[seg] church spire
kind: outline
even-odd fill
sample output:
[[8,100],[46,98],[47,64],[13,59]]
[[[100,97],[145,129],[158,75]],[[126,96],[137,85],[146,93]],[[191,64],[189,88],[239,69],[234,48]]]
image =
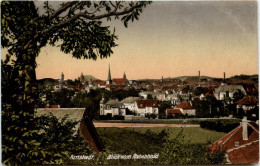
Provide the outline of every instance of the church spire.
[[109,65],[108,77],[106,83],[107,84],[111,84],[112,82],[110,68],[110,63]]
[[109,63],[109,65],[108,78],[107,80],[110,81],[111,79],[110,64]]

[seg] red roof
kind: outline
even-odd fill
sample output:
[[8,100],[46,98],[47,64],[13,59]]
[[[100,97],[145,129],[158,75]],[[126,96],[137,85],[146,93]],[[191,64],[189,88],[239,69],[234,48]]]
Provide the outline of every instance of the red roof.
[[158,105],[157,100],[136,100],[136,101],[138,108],[142,108],[151,107],[158,108]]
[[182,114],[182,112],[178,109],[168,109],[166,110],[168,114]]
[[109,84],[104,87],[107,88],[115,90],[122,90],[126,87],[123,85],[117,85]]
[[240,99],[240,100],[236,102],[236,104],[245,105],[257,105],[258,103],[257,99],[255,97],[249,96],[247,97],[246,97],[242,99]]
[[49,106],[51,105],[46,105],[45,108],[60,108],[60,105],[53,105]]
[[112,80],[114,81],[113,82],[116,84],[120,84],[118,85],[125,84],[126,84],[127,80],[126,78],[116,78]]
[[217,141],[211,145],[210,144],[209,149],[211,149],[211,155],[216,149],[220,149],[220,151],[226,151],[228,159],[232,164],[247,164],[258,163],[259,161],[259,125],[253,122],[249,122],[247,125],[248,133],[248,140],[243,140],[243,138],[242,134],[243,130],[242,125],[239,126]]
[[102,85],[106,85],[106,82],[104,81],[98,80],[94,80],[93,83],[96,84]]
[[185,103],[181,103],[175,106],[175,108],[189,109],[194,109],[194,106],[193,108],[190,102],[183,102]]

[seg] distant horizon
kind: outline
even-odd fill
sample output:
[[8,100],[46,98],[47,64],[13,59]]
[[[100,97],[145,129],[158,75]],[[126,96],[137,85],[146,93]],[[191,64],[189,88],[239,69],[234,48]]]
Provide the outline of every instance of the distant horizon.
[[[129,80],[158,80],[163,79],[161,78],[147,78],[133,79],[129,79],[126,77]],[[198,75],[184,75],[182,76],[170,77],[170,79],[178,79],[178,77],[198,77]],[[229,77],[226,77],[226,79],[228,79],[235,76],[240,76],[242,75],[249,76],[260,75],[258,74],[249,74],[251,75],[245,74],[240,74],[238,75],[233,75]],[[224,77],[225,76],[221,77],[217,77],[205,75],[201,75],[200,77],[208,77],[216,79],[223,79]],[[106,80],[108,79],[102,79],[98,78],[93,75],[87,75],[89,74],[85,75],[83,73],[83,76],[91,76],[99,80],[105,81]],[[47,77],[43,78],[37,78],[37,80],[46,79],[56,79],[54,80],[58,79],[58,80],[61,78],[56,78]],[[64,76],[64,80],[74,80],[79,78],[80,76],[80,75],[74,79],[69,79],[71,78],[66,79],[66,76],[63,72]],[[121,77],[112,77],[112,79],[119,78],[123,78]],[[164,80],[165,79],[169,79],[169,77],[163,77]]]

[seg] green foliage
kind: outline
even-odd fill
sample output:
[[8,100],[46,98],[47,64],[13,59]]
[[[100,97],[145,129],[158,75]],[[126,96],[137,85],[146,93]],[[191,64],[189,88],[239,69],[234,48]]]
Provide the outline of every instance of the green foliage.
[[160,102],[159,103],[159,118],[162,119],[166,117],[166,111],[165,113],[166,109],[172,108],[173,105],[172,105],[170,101],[162,101]]
[[21,118],[31,115],[22,113],[21,115],[11,114],[8,115],[5,111],[2,111],[3,124],[2,137],[2,149],[3,163],[9,165],[13,165],[17,164],[19,165],[38,164],[36,165],[45,164],[62,164],[66,163],[71,154],[89,154],[90,152],[86,142],[84,142],[83,138],[79,136],[74,134],[75,132],[73,129],[78,122],[74,122],[67,120],[67,117],[65,117],[60,120],[53,116],[43,116],[34,118],[34,122],[35,126],[33,130],[31,130],[21,125]]
[[207,97],[206,100],[202,100],[196,99],[192,101],[192,106],[195,107],[196,111],[196,117],[200,117],[204,118],[211,117],[217,117],[225,115],[224,107],[222,103],[214,98],[210,97]]
[[237,119],[233,119],[235,120],[209,120],[201,121],[200,123],[200,127],[203,128],[211,130],[215,130],[219,132],[225,132],[227,133],[234,129],[238,126],[239,126],[239,122],[241,122],[241,120]]

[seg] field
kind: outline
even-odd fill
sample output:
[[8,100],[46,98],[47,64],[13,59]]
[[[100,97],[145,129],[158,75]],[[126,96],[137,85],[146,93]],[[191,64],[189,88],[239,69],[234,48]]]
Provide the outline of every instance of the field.
[[127,151],[144,153],[148,151],[149,152],[155,152],[159,150],[161,146],[160,143],[163,135],[162,133],[160,138],[159,134],[165,129],[168,134],[169,132],[169,139],[175,138],[181,131],[183,129],[184,142],[185,144],[204,143],[213,142],[224,136],[227,133],[213,131],[200,128],[176,128],[172,127],[173,128],[96,128],[106,148],[110,150],[118,153],[122,152],[124,153]]

